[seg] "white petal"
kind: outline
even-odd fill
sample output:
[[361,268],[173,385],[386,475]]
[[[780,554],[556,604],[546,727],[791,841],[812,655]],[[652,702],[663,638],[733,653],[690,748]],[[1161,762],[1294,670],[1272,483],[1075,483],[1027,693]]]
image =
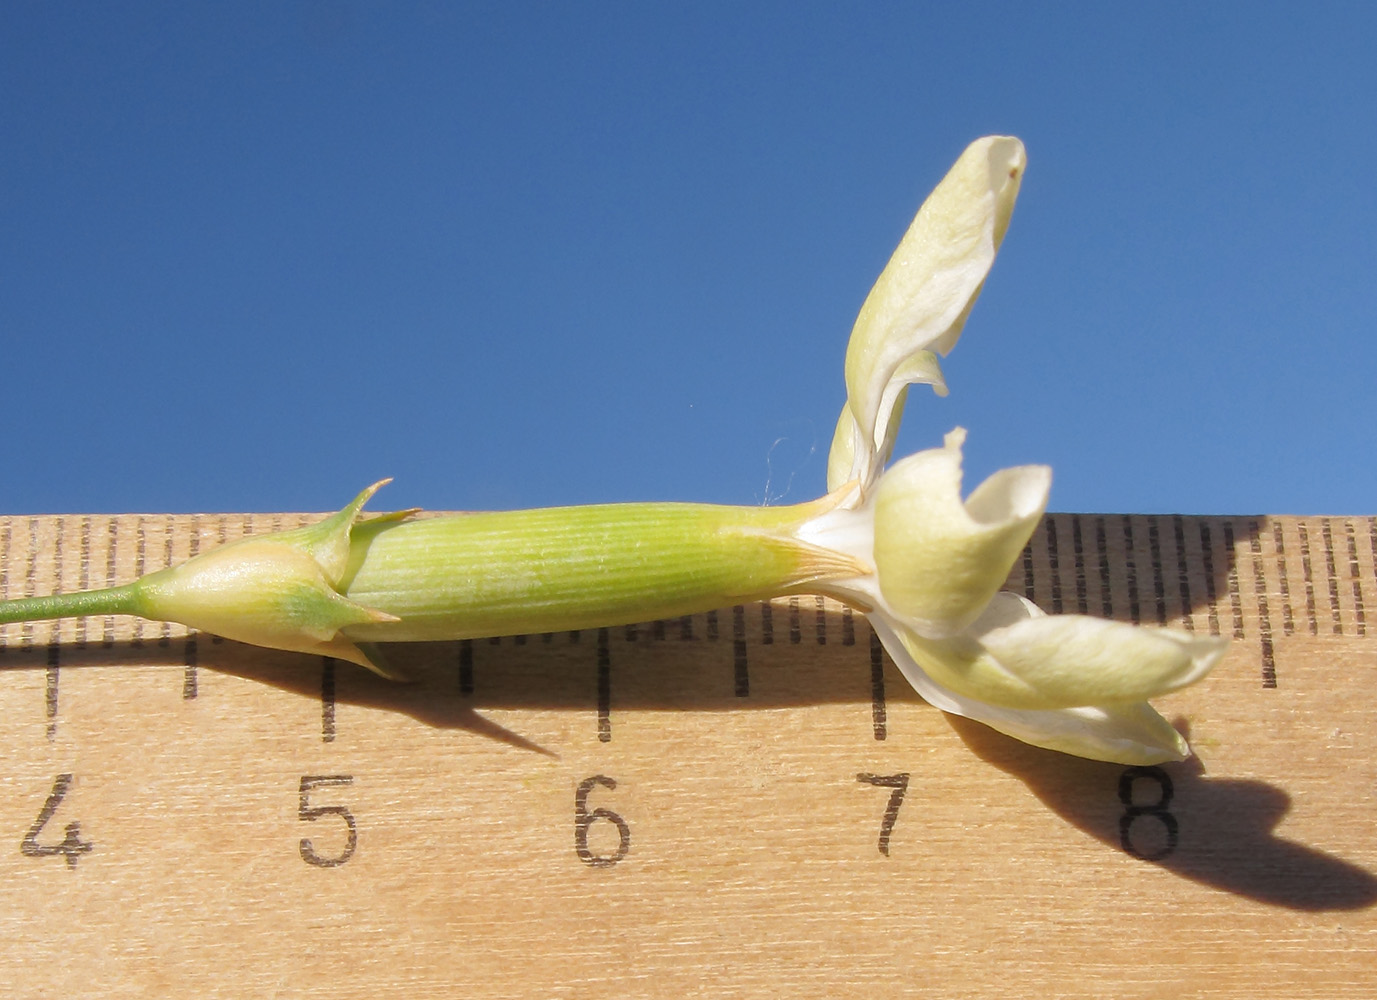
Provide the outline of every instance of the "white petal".
[[875,520],[874,558],[880,589],[889,608],[908,627],[931,639],[953,636],[973,624],[999,590],[1042,515],[1050,486],[1050,470],[1041,465],[1002,470],[989,478],[963,503],[961,498],[963,429],[948,433],[944,448],[923,451],[897,463],[882,476],[874,498]]
[[[1014,206],[1026,160],[1023,144],[1013,137],[988,137],[972,142],[921,208],[860,310],[848,345],[845,370],[849,405],[864,443],[882,438],[890,422],[886,406],[897,398],[891,383],[902,379],[904,362],[925,350],[946,354],[954,346],[1001,243]],[[867,484],[874,474],[867,472],[859,478]]]
[[858,431],[849,406],[843,406],[838,420],[829,452],[826,484],[829,494],[849,482],[856,481],[860,471],[856,464]]
[[829,454],[827,489],[831,492],[847,482],[862,481],[868,486],[867,474],[872,479],[880,473],[892,453],[900,424],[909,385],[929,383],[940,398],[949,394],[937,356],[929,351],[922,351],[905,361],[886,388],[880,411],[888,414],[884,427],[877,428],[873,441],[864,441],[848,404],[842,407]]
[[897,635],[928,675],[950,690],[987,703],[1013,709],[1055,709],[1137,702],[1182,688],[1202,678],[1227,651],[1228,641],[1217,637],[1197,637],[1165,629],[1135,626],[1081,615],[1046,616],[1030,602],[1013,594],[999,593],[969,631],[947,639],[928,639],[901,628]]
[[883,613],[872,612],[867,616],[890,656],[913,687],[927,701],[940,710],[978,721],[1025,743],[1082,757],[1142,766],[1185,759],[1190,752],[1186,739],[1146,702],[1103,707],[1087,707],[1052,710],[1021,710],[998,707],[952,692],[929,677],[908,652],[891,622]]
[[1138,626],[1079,615],[1060,615],[1031,618],[981,635],[979,641],[989,656],[1010,674],[1024,681],[1050,706],[1099,705],[1142,701],[1184,687],[1202,678],[1224,655],[1229,641],[1220,637],[1198,637],[1162,628]]

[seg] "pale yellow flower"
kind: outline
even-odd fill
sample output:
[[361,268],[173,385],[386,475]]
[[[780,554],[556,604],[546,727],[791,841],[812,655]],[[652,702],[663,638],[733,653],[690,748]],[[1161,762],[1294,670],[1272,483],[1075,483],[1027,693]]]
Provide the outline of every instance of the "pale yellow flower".
[[1227,641],[1075,615],[1047,616],[1028,601],[998,591],[1044,513],[1051,482],[1051,470],[1039,465],[1000,470],[962,498],[962,429],[947,434],[943,447],[918,453],[883,470],[894,442],[908,384],[929,384],[947,394],[937,358],[955,345],[1009,223],[1026,159],[1021,141],[992,136],[971,144],[921,209],[860,311],[846,355],[847,398],[829,456],[828,485],[845,496],[840,505],[801,528],[801,538],[845,553],[871,571],[829,588],[837,597],[864,608],[890,656],[919,693],[937,708],[980,721],[1026,742],[1088,757],[1141,765],[1182,758],[1190,752],[1185,740],[1145,700],[1201,679],[1223,655]]

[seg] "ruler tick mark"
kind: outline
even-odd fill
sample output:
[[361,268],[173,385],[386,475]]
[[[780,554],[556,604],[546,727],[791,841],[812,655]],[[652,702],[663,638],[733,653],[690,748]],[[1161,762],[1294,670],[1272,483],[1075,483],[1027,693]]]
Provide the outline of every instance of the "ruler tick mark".
[[1023,548],[1022,555],[1022,564],[1024,572],[1024,596],[1030,601],[1035,600],[1035,582],[1031,539]]
[[336,738],[336,660],[325,656],[322,660],[321,685],[321,726],[322,742],[334,742]]
[[871,629],[870,636],[870,653],[873,737],[879,742],[887,739],[887,713],[884,678],[883,647],[877,634]]
[[[114,586],[117,578],[117,548],[118,534],[115,523],[111,521],[106,523],[107,545],[104,587]],[[107,615],[103,617],[101,645],[105,649],[114,648],[114,615]]]
[[59,699],[59,645],[55,642],[48,644],[45,674],[45,709],[47,738],[50,742],[56,738]]
[[[83,516],[80,520],[79,574],[78,589],[82,591],[90,590],[91,530],[91,516]],[[87,626],[87,619],[84,615],[76,620],[76,632],[77,648],[86,649],[88,639]]]
[[1124,567],[1126,578],[1130,617],[1133,623],[1137,625],[1141,621],[1139,592],[1137,578],[1136,556],[1134,550],[1134,536],[1131,519],[1128,515],[1122,515],[1121,520],[1125,550]]
[[1329,518],[1323,518],[1322,523],[1322,537],[1325,553],[1325,561],[1327,578],[1329,586],[1330,608],[1332,623],[1332,634],[1342,635],[1342,627],[1338,580],[1334,552],[1331,522]]
[[609,636],[608,627],[598,628],[597,649],[597,696],[598,738],[601,743],[609,743],[612,738],[610,719],[610,700],[611,692]]
[[198,668],[198,648],[196,636],[193,632],[186,639],[184,649],[185,666],[184,671],[182,695],[183,700],[192,700],[197,698],[199,689]]
[[[23,596],[30,597],[37,593],[36,584],[39,548],[38,541],[38,519],[30,517],[29,522],[29,550],[26,568],[26,576]],[[34,644],[34,622],[24,622],[21,627],[21,648],[27,650],[32,648]]]
[[[0,599],[8,599],[10,595],[9,590],[9,567],[11,559],[10,545],[11,539],[10,521],[6,520],[0,530]],[[0,642],[0,658],[8,652],[8,641]],[[8,632],[9,626],[4,624],[0,629],[0,635],[4,635]]]
[[1374,571],[1377,571],[1377,517],[1367,517],[1370,553],[1372,557],[1374,566]]
[[[7,519],[0,531],[0,554],[3,558],[3,563],[0,563],[0,597],[10,599],[10,583],[9,568],[11,561],[11,544],[12,532],[10,524]],[[1377,550],[1377,537],[1374,537],[1374,546]]]
[[1222,634],[1218,615],[1217,592],[1215,578],[1212,536],[1208,523],[1202,520],[1200,527],[1202,558],[1206,587],[1209,633],[1216,636]]
[[[63,568],[65,521],[62,516],[56,516],[54,520],[55,533],[53,551],[53,574],[54,578],[50,592],[54,594],[64,593],[63,578]],[[55,643],[60,641],[61,622],[55,621],[49,625],[49,642]]]
[[1229,561],[1227,584],[1233,618],[1233,638],[1244,639],[1243,615],[1238,577],[1238,565],[1239,557],[1232,522],[1225,521],[1222,528],[1225,546]]
[[1262,666],[1262,687],[1267,688],[1276,688],[1277,684],[1272,633],[1263,559],[1262,558],[1260,525],[1256,522],[1250,522],[1250,553],[1253,564],[1254,585],[1258,611]]
[[1078,613],[1087,615],[1089,611],[1087,575],[1086,574],[1081,523],[1080,515],[1073,515],[1072,524],[1074,564]]
[[1105,523],[1103,517],[1095,517],[1096,543],[1101,590],[1102,615],[1106,618],[1114,618],[1111,592],[1111,578],[1110,563],[1108,554]]
[[1057,529],[1055,520],[1051,515],[1044,518],[1046,542],[1046,549],[1050,573],[1051,599],[1052,610],[1054,614],[1062,614],[1062,594],[1060,578]]
[[[162,566],[166,567],[174,564],[173,537],[173,527],[170,523],[165,526],[164,548]],[[161,622],[159,628],[159,636],[158,645],[163,648],[170,646],[171,634],[171,622]]]
[[1279,583],[1279,589],[1282,602],[1282,623],[1283,633],[1288,636],[1294,634],[1294,619],[1290,596],[1288,572],[1285,556],[1284,532],[1280,521],[1274,521],[1273,526],[1273,540]]
[[1183,626],[1190,631],[1194,631],[1195,626],[1189,581],[1189,573],[1186,552],[1184,521],[1180,515],[1174,515],[1173,520],[1173,533],[1177,554],[1177,580]]
[[749,697],[749,673],[747,659],[744,607],[736,604],[733,608],[733,654],[734,688],[735,697]]
[[[143,576],[147,572],[146,559],[146,547],[147,543],[145,517],[139,517],[136,521],[136,539],[134,577],[138,578]],[[141,648],[143,644],[144,622],[142,618],[135,618],[131,645],[136,648]]]
[[1158,624],[1164,627],[1167,623],[1167,616],[1165,586],[1158,519],[1154,516],[1147,517],[1150,558],[1153,579],[1155,605]]
[[1356,538],[1353,522],[1345,519],[1345,530],[1349,559],[1350,576],[1354,602],[1354,611],[1356,631],[1358,636],[1365,636],[1365,612],[1361,586],[1361,573],[1358,559]]
[[1305,524],[1301,522],[1298,526],[1298,533],[1301,546],[1303,578],[1306,597],[1306,608],[1310,635],[1318,635],[1318,621],[1308,529]]
[[458,681],[459,691],[462,696],[471,696],[474,690],[473,645],[471,639],[460,640],[458,651]]

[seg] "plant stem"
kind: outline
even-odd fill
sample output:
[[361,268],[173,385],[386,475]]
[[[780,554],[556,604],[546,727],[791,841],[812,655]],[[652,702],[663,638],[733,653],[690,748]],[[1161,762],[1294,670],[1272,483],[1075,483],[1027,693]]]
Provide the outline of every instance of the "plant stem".
[[57,595],[20,598],[0,602],[0,624],[83,616],[122,614],[138,614],[140,606],[138,582],[105,589]]

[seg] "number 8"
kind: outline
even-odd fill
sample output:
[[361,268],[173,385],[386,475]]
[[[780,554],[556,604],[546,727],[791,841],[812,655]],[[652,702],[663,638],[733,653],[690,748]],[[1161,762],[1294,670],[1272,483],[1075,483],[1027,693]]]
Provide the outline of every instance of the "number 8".
[[[1130,767],[1123,772],[1119,780],[1118,791],[1119,799],[1126,809],[1119,822],[1121,845],[1126,852],[1143,860],[1153,861],[1160,860],[1174,852],[1177,846],[1179,829],[1177,819],[1168,811],[1173,795],[1173,787],[1169,776],[1158,767]],[[1166,833],[1166,844],[1152,853],[1145,853],[1137,848],[1132,841],[1131,832],[1134,821],[1141,816],[1152,816],[1160,821]],[[1146,805],[1136,805],[1133,800],[1134,782],[1141,778],[1156,781],[1160,789],[1159,801]]]

